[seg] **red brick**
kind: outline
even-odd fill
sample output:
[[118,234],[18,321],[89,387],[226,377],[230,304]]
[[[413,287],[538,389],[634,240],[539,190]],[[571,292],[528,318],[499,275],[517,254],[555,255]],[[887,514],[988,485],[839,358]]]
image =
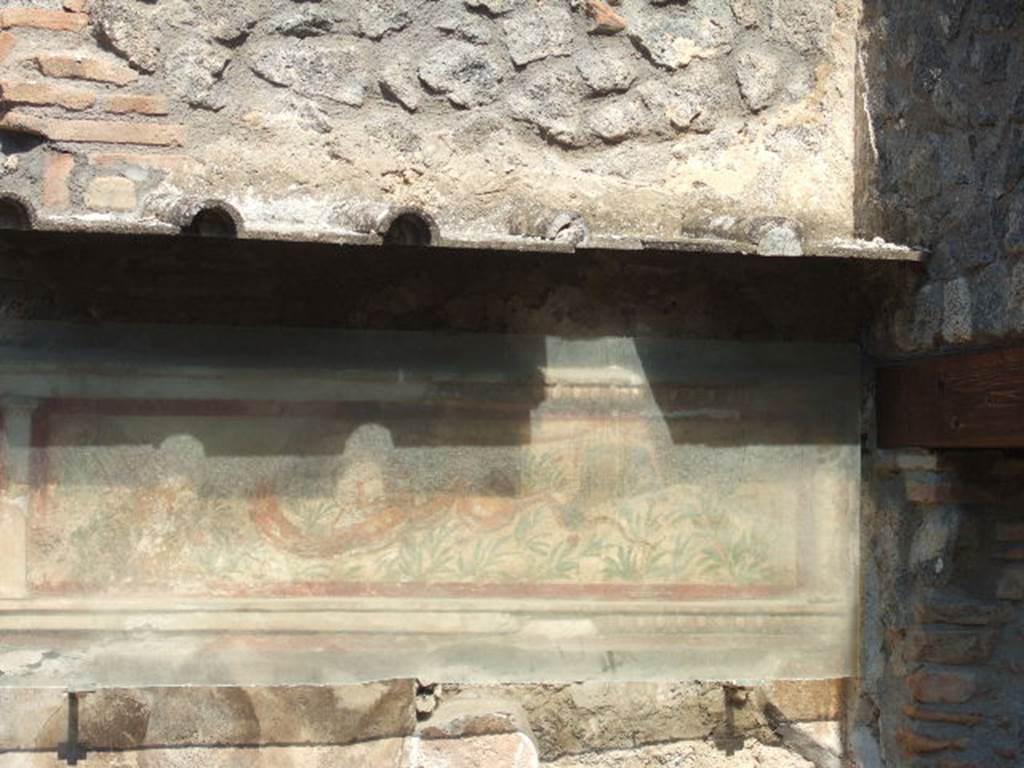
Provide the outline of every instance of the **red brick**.
[[2,62],[10,53],[18,42],[18,38],[10,32],[0,32],[0,62]]
[[976,713],[967,713],[949,712],[926,709],[913,705],[906,705],[903,709],[904,713],[910,718],[923,721],[951,723],[974,726],[984,721],[984,716]]
[[995,637],[994,632],[983,630],[957,629],[932,629],[916,628],[909,637],[909,656],[915,660],[954,665],[959,664],[976,664],[986,662],[993,652]]
[[959,625],[978,626],[1007,623],[1012,617],[1012,608],[1002,603],[978,600],[960,592],[933,589],[927,591],[918,605],[916,613],[918,621],[922,623],[941,623]]
[[910,755],[933,753],[952,749],[957,750],[963,750],[966,746],[966,739],[933,739],[908,729],[902,729],[897,732],[896,737],[903,747],[906,753]]
[[110,97],[107,103],[106,111],[117,114],[127,114],[132,113],[148,115],[166,115],[169,111],[168,101],[166,97],[157,95],[115,94]]
[[95,104],[96,96],[92,91],[74,87],[47,83],[1,80],[0,85],[0,101],[9,104],[21,104],[37,106],[58,106],[66,109],[78,111],[87,109]]
[[184,125],[92,120],[77,120],[41,117],[14,111],[0,117],[0,128],[36,134],[53,141],[92,143],[135,144],[157,146],[183,145],[185,138],[186,130]]
[[1001,523],[996,526],[996,536],[997,540],[1004,543],[1019,542],[1024,542],[1024,522],[1019,523]]
[[922,669],[907,678],[907,683],[914,698],[921,703],[942,703],[959,704],[970,700],[976,692],[977,686],[975,673],[965,670],[946,671],[942,670]]
[[1014,600],[1024,600],[1024,566],[1014,564],[1006,567],[1001,574],[997,584],[996,595],[999,599]]
[[1024,545],[1019,545],[1005,548],[998,552],[996,556],[997,559],[1009,561],[1020,561],[1024,560]]
[[47,157],[44,172],[42,194],[43,207],[47,209],[64,209],[69,207],[71,202],[70,195],[69,180],[75,164],[74,156],[68,153],[54,153]]
[[196,175],[201,174],[204,169],[202,163],[186,155],[174,154],[140,154],[125,152],[97,152],[89,155],[89,162],[95,166],[106,167],[125,165],[131,165],[173,173]]
[[55,10],[36,8],[17,7],[0,10],[0,27],[4,28],[15,27],[27,27],[52,30],[70,31],[77,32],[82,30],[87,26],[89,19],[88,15],[81,13],[71,13],[61,10]]
[[45,75],[58,78],[79,79],[123,85],[133,82],[140,76],[127,66],[99,58],[70,54],[40,54],[35,58],[40,71]]

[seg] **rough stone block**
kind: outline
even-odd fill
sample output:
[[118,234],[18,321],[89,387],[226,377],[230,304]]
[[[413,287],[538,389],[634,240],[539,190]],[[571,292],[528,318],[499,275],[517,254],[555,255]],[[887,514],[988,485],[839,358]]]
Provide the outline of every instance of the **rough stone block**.
[[13,7],[0,11],[0,28],[19,27],[26,27],[51,30],[79,32],[85,28],[89,20],[87,14],[66,12],[62,10],[56,10],[37,8]]
[[978,664],[986,662],[992,655],[996,637],[993,632],[985,630],[930,629],[918,628],[910,634],[908,654],[911,658],[918,661],[926,661],[943,664]]
[[167,98],[159,95],[115,94],[110,97],[106,105],[106,111],[116,114],[130,114],[130,113],[156,116],[169,114],[169,103]]
[[950,343],[963,343],[971,340],[973,334],[971,292],[967,278],[961,277],[945,283],[943,291],[944,303],[942,329],[943,339]]
[[998,603],[981,601],[960,593],[952,593],[939,590],[928,590],[916,609],[918,621],[925,623],[942,623],[959,625],[978,626],[1000,624],[1009,621],[1013,615],[1008,606]]
[[911,340],[914,347],[925,348],[931,347],[942,332],[943,289],[940,283],[929,283],[922,287],[916,295],[913,306],[911,333]]
[[413,76],[411,68],[405,62],[393,62],[384,69],[378,82],[384,96],[393,100],[410,112],[415,112],[419,107],[421,99],[421,91]]
[[89,8],[90,0],[63,0],[63,8],[67,11],[74,13],[83,13],[87,12]]
[[602,95],[627,91],[636,79],[636,74],[628,59],[593,50],[581,54],[577,61],[577,68],[590,91],[596,95]]
[[1004,332],[1006,323],[1009,280],[1009,270],[1004,262],[1000,261],[987,265],[971,278],[971,301],[972,323],[975,333],[991,336],[998,336]]
[[78,111],[87,109],[95,104],[96,96],[92,91],[68,86],[46,83],[4,80],[0,84],[0,101],[13,105],[56,106],[71,110]]
[[779,61],[772,55],[758,51],[746,51],[737,58],[737,80],[742,98],[751,112],[759,112],[770,105],[776,92],[780,69]]
[[87,188],[85,195],[85,203],[90,209],[99,210],[119,210],[123,211],[134,210],[137,205],[136,190],[135,183],[129,179],[122,177],[107,176],[94,179]]
[[1007,322],[1008,330],[1012,332],[1024,332],[1024,260],[1018,260],[1013,265],[1010,271],[1007,300]]
[[38,68],[44,75],[57,78],[78,79],[122,85],[126,85],[137,80],[139,76],[135,71],[122,64],[99,58],[82,55],[70,54],[44,53],[36,57]]
[[926,508],[921,523],[913,537],[909,558],[909,566],[915,569],[944,557],[954,541],[959,527],[959,514],[956,509],[948,507]]
[[42,193],[44,208],[54,210],[67,208],[71,202],[69,180],[75,164],[75,157],[69,153],[55,153],[48,156],[44,168],[43,189]]
[[491,56],[468,43],[457,42],[444,45],[429,52],[422,61],[418,69],[418,77],[430,90],[446,95],[450,102],[457,107],[470,108],[492,103],[499,97],[498,86],[503,77],[500,68]]
[[41,117],[17,111],[13,111],[0,116],[0,128],[35,134],[54,141],[93,143],[134,144],[160,146],[182,145],[185,141],[186,130],[184,125],[92,120],[77,120]]
[[1014,600],[1024,600],[1024,565],[1013,564],[1004,569],[999,578],[996,590],[996,595],[999,599]]
[[572,19],[566,9],[549,5],[538,5],[527,9],[503,21],[503,28],[510,58],[516,66],[521,67],[538,60],[554,56],[569,56],[572,52]]
[[1013,255],[1024,254],[1024,194],[1018,194],[1011,202],[1007,216],[1007,233],[1004,241],[1007,251]]
[[976,673],[968,670],[945,670],[934,668],[923,668],[907,678],[908,687],[916,700],[923,703],[944,703],[957,704],[966,702],[973,697],[977,689]]

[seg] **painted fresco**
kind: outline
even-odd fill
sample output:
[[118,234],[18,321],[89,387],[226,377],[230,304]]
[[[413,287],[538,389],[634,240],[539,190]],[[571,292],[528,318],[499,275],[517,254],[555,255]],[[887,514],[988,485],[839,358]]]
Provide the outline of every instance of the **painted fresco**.
[[[659,680],[748,676],[816,677],[851,674],[856,607],[859,387],[857,350],[829,346],[372,334],[300,335],[301,343],[271,345],[265,335],[199,338],[155,334],[127,349],[99,335],[62,346],[32,339],[30,355],[8,350],[0,367],[4,440],[0,447],[0,685],[281,684],[349,681],[406,675],[458,681]],[[80,359],[36,360],[37,348],[83,349]],[[50,662],[13,671],[2,660],[39,657]],[[207,342],[215,361],[230,359],[231,367],[199,358]],[[344,359],[344,368],[315,367],[329,359]]]
[[[173,593],[202,595],[410,593],[638,596],[771,594],[798,585],[797,530],[808,513],[808,481],[793,474],[791,448],[746,446],[722,448],[674,444],[660,414],[633,391],[619,392],[620,413],[594,413],[579,392],[551,393],[533,413],[510,414],[497,403],[464,415],[425,406],[382,415],[380,404],[350,404],[340,413],[274,416],[188,413],[188,403],[178,404],[173,415],[146,415],[161,403],[135,403],[130,416],[122,403],[63,403],[39,413],[40,448],[30,537],[29,584],[35,592]],[[509,444],[509,423],[524,418],[523,444]],[[450,434],[438,434],[438,420]]]

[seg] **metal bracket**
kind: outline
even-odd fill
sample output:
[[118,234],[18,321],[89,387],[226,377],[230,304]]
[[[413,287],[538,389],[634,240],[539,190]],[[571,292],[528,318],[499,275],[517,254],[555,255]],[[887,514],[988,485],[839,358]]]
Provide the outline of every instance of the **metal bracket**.
[[79,742],[79,710],[80,698],[86,694],[96,691],[93,687],[85,688],[81,687],[67,690],[68,703],[67,741],[58,745],[57,756],[58,760],[64,760],[69,765],[77,765],[80,760],[85,760],[87,756],[86,745]]

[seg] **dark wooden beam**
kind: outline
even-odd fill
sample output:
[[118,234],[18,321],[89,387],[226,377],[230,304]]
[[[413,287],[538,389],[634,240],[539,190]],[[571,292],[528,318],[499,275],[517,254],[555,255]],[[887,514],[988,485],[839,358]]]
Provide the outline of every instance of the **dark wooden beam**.
[[913,447],[936,448],[1024,448],[1024,346],[990,352],[945,356],[880,368],[877,373],[878,444],[884,448]]

